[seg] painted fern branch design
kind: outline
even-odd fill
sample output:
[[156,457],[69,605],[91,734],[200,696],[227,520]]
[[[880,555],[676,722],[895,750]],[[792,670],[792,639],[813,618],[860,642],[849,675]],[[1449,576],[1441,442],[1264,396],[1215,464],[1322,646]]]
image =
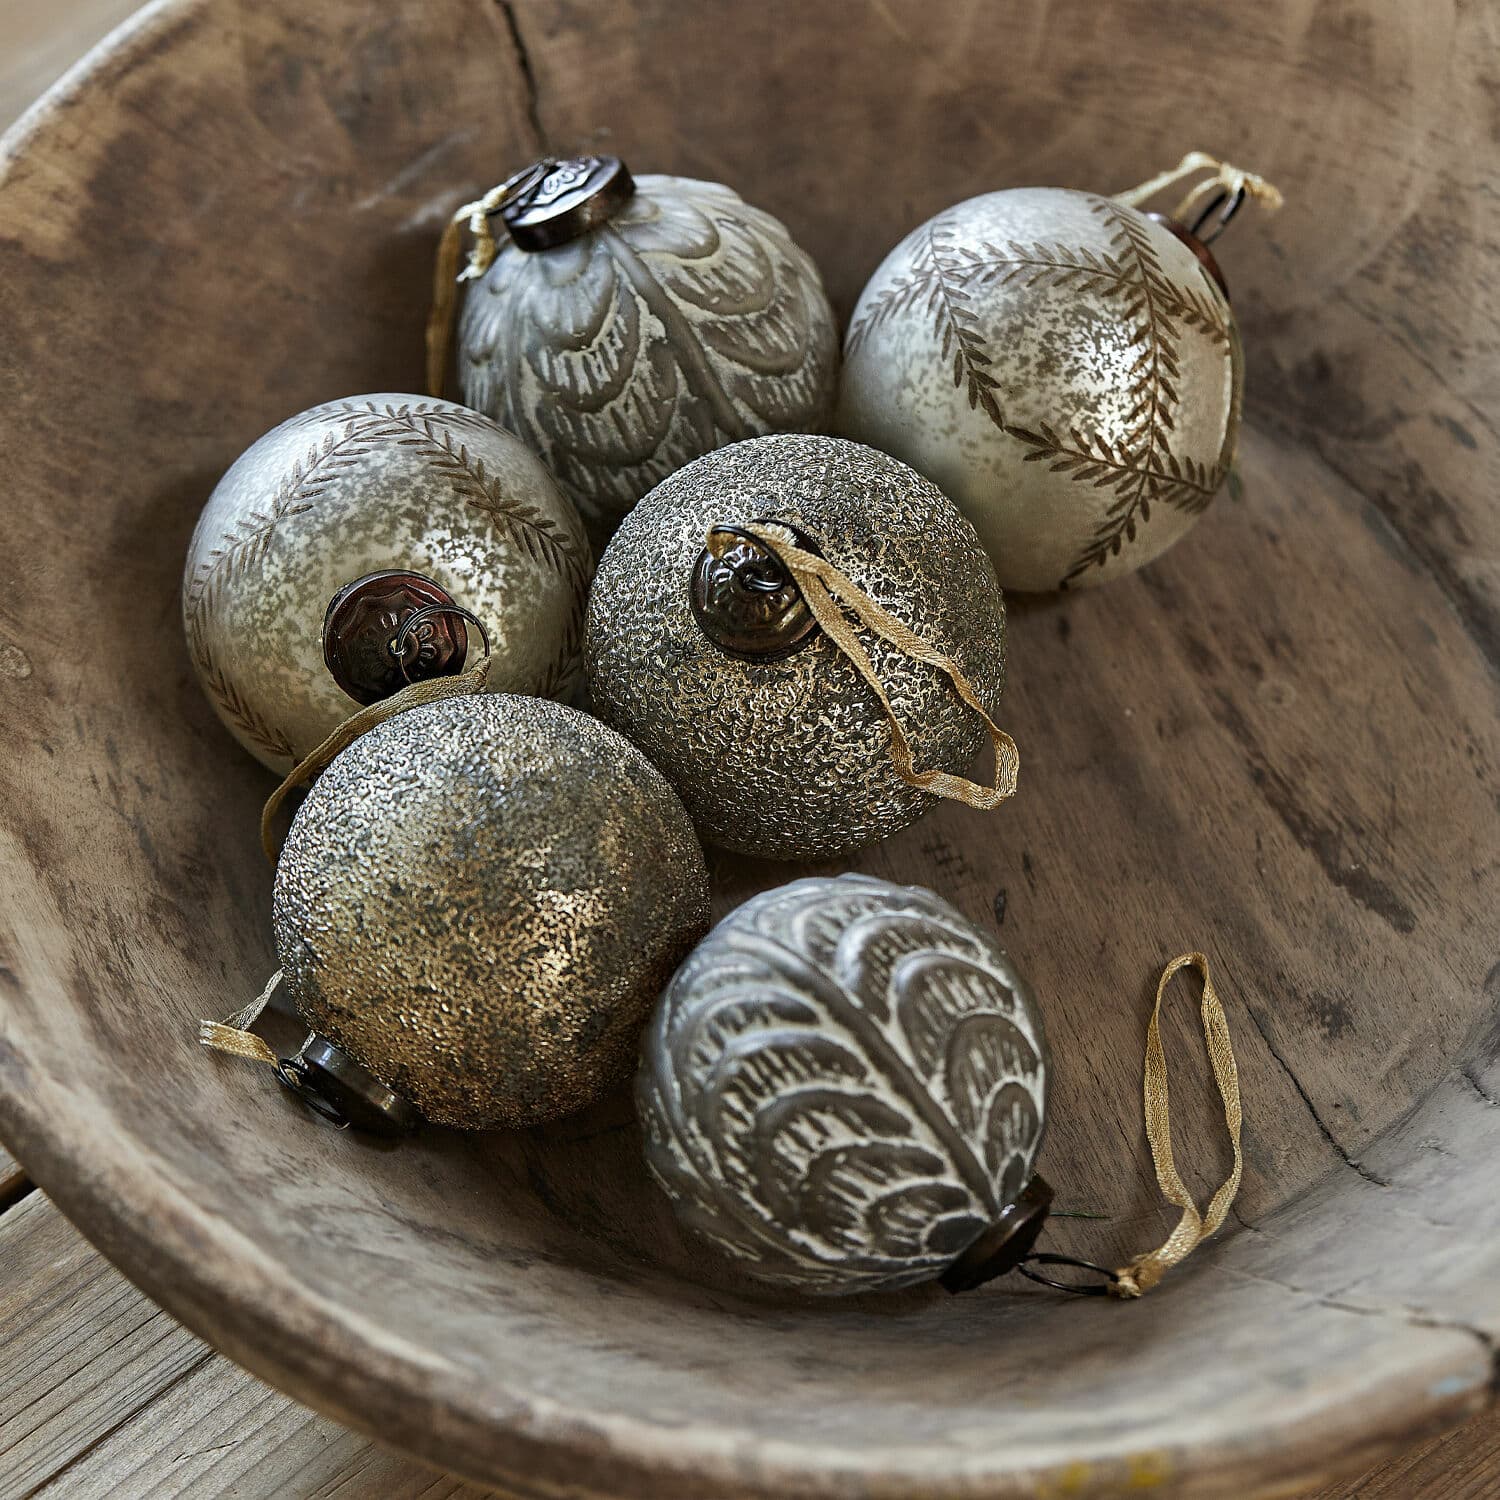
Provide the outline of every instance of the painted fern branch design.
[[1217,469],[1173,453],[1172,444],[1179,402],[1180,340],[1184,326],[1225,347],[1229,340],[1228,325],[1216,302],[1193,289],[1174,288],[1163,269],[1145,220],[1106,199],[1095,199],[1090,210],[1103,220],[1116,262],[1129,270],[1131,288],[1124,311],[1135,323],[1138,352],[1130,371],[1130,404],[1125,415],[1126,431],[1117,446],[1107,449],[1098,436],[1087,442],[1073,430],[1074,452],[1068,453],[1050,429],[1023,435],[1019,428],[1012,433],[1032,448],[1027,461],[1050,458],[1053,469],[1116,491],[1092,536],[1062,580],[1063,587],[1091,569],[1104,566],[1149,521],[1152,504],[1166,504],[1195,514],[1205,508],[1224,476]]
[[443,474],[469,506],[490,516],[500,528],[510,534],[532,560],[575,579],[587,574],[587,563],[575,541],[551,517],[507,494],[501,483],[487,471],[482,459],[472,454],[447,428],[451,425],[447,409],[437,416],[422,407],[387,407],[375,435],[391,440],[398,446],[418,448],[431,459],[434,470]]
[[936,277],[928,263],[881,290],[850,324],[846,342],[846,355],[853,355],[874,331],[898,313],[921,308],[936,320],[941,317],[941,299]]
[[970,291],[961,262],[953,246],[950,227],[940,219],[928,231],[929,250],[936,273],[937,287],[946,316],[943,324],[942,357],[952,357],[953,385],[966,388],[970,408],[981,408],[997,426],[1003,426],[1003,419],[995,394],[999,383],[986,367],[993,363],[979,317],[970,304]]
[[268,510],[251,512],[243,521],[226,531],[200,564],[185,594],[190,617],[204,609],[213,590],[223,581],[237,578],[263,558],[277,527],[285,520],[309,512],[339,474],[356,463],[369,449],[370,430],[353,418],[339,435],[330,433],[295,464],[282,480]]
[[204,689],[228,721],[234,725],[243,736],[265,753],[273,757],[295,760],[294,749],[286,735],[262,717],[235,687],[215,662],[200,633],[190,644]]

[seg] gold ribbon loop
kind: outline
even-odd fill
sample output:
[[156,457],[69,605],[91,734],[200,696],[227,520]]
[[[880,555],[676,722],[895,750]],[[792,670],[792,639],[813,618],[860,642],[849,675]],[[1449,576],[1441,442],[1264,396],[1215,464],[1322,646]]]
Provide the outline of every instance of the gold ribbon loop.
[[[1157,1285],[1167,1271],[1178,1264],[1221,1227],[1238,1190],[1242,1174],[1241,1128],[1242,1116],[1237,1069],[1225,1013],[1213,984],[1206,956],[1197,952],[1178,956],[1167,965],[1161,976],[1147,1034],[1143,1089],[1145,1125],[1160,1188],[1166,1200],[1183,1211],[1170,1237],[1158,1248],[1140,1255],[1118,1270],[1110,1294],[1123,1298],[1137,1298]],[[1214,1194],[1205,1213],[1201,1215],[1176,1167],[1171,1137],[1167,1068],[1160,1032],[1160,1015],[1165,991],[1175,975],[1186,966],[1198,969],[1203,979],[1201,1019],[1214,1076],[1223,1105],[1225,1121],[1233,1152],[1233,1169]]]
[[1177,222],[1187,224],[1192,210],[1205,198],[1221,188],[1230,198],[1241,193],[1270,212],[1281,209],[1284,199],[1279,189],[1258,175],[1224,162],[1202,151],[1193,151],[1185,155],[1176,167],[1126,191],[1114,195],[1114,202],[1138,208],[1158,193],[1197,173],[1206,171],[1212,174],[1191,188],[1170,214]]
[[407,710],[447,698],[485,691],[491,658],[487,654],[477,666],[456,675],[431,678],[412,683],[389,697],[370,704],[338,725],[322,743],[292,769],[266,802],[261,817],[261,842],[267,859],[275,864],[283,840],[276,835],[276,818],[286,799],[295,788],[310,781],[330,764],[337,755],[370,729]]
[[[439,243],[434,272],[433,300],[426,328],[426,393],[441,399],[456,311],[458,284],[484,276],[499,252],[490,219],[517,190],[534,182],[534,168],[492,188],[480,198],[458,208],[445,227]],[[474,240],[464,269],[459,271],[458,265],[465,226]]]
[[249,1029],[260,1016],[283,979],[283,970],[276,970],[259,996],[247,1006],[220,1022],[200,1021],[198,1039],[201,1045],[218,1052],[275,1067],[280,1063],[277,1055],[264,1040]]
[[[1013,739],[995,724],[957,664],[921,640],[911,629],[888,613],[832,564],[798,546],[794,535],[785,527],[747,524],[743,529],[765,545],[789,571],[821,628],[850,661],[878,699],[891,730],[893,760],[899,776],[910,785],[940,797],[958,801],[980,810],[992,810],[1016,791],[1020,756]],[[990,736],[995,756],[994,785],[987,787],[943,770],[916,770],[908,740],[870,658],[836,598],[864,625],[911,660],[936,667],[949,678],[959,698],[980,716]]]

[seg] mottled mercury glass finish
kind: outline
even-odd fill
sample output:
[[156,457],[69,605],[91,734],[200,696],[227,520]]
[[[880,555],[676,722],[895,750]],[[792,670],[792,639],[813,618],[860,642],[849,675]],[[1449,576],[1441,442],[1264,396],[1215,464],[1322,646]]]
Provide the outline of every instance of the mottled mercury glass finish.
[[323,404],[291,418],[254,443],[224,475],[209,500],[192,538],[183,582],[182,615],[194,670],[221,720],[247,750],[282,775],[360,706],[332,678],[323,658],[322,629],[329,602],[343,586],[382,569],[413,571],[431,580],[483,622],[492,642],[491,689],[565,698],[577,679],[590,552],[579,517],[534,455],[489,419],[452,403],[399,394],[377,394]]
[[859,298],[847,335],[837,430],[903,458],[940,486],[974,523],[1006,590],[1037,592],[1102,583],[1151,561],[1187,531],[1228,476],[1239,425],[1243,380],[1239,335],[1226,298],[1195,254],[1166,226],[1107,198],[1059,189],[1015,189],[967,199],[911,232],[885,259]]

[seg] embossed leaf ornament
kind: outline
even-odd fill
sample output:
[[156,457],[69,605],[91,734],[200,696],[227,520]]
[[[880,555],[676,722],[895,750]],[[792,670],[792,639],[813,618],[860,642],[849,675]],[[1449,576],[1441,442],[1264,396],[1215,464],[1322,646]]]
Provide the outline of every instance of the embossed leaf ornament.
[[718,183],[647,174],[626,206],[597,231],[537,255],[507,244],[467,301],[460,330],[460,374],[466,403],[493,417],[542,457],[600,541],[641,496],[685,463],[726,443],[774,432],[820,430],[831,413],[837,354],[835,322],[815,266],[778,221]]
[[637,1093],[650,1167],[686,1224],[766,1282],[827,1294],[903,1287],[939,1276],[1026,1188],[1044,1129],[1048,1068],[1043,1030],[1030,990],[992,940],[931,892],[851,875],[798,881],[754,898],[721,922],[680,968],[664,994],[647,1033]]

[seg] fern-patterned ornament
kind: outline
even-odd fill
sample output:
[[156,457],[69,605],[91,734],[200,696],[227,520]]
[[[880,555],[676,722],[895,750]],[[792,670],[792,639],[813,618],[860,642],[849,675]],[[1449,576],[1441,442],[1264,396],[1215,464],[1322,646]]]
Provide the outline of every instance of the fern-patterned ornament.
[[1051,1193],[1033,1171],[1046,1117],[1049,1065],[1042,1023],[1030,988],[994,941],[930,891],[849,875],[804,879],[757,896],[726,917],[689,956],[667,987],[647,1030],[636,1093],[649,1166],[686,1225],[763,1282],[822,1295],[893,1289],[937,1278],[956,1291],[1018,1266],[1037,1238]]
[[847,335],[838,420],[839,431],[899,456],[937,483],[976,525],[1004,588],[1031,593],[1096,584],[1127,573],[1158,556],[1191,527],[1229,474],[1240,418],[1244,367],[1239,336],[1221,276],[1203,242],[1174,220],[1144,213],[1125,201],[1052,187],[993,192],[959,203],[913,231],[889,255],[862,292]]
[[[631,176],[616,158],[544,161],[501,188],[504,243],[496,250],[483,201],[462,219],[480,230],[482,247],[465,275],[482,272],[468,297],[459,331],[458,370],[463,399],[519,435],[547,464],[577,506],[600,549],[636,501],[677,468],[724,444],[764,434],[826,430],[832,416],[837,362],[837,327],[817,269],[778,220],[717,183],[664,175]],[[440,390],[444,359],[439,347],[428,375],[431,388]],[[440,265],[439,303],[452,290]]]
[[[419,603],[446,598],[476,617],[490,638],[490,689],[560,698],[570,693],[576,678],[591,561],[581,521],[541,464],[517,439],[480,414],[451,403],[402,394],[375,394],[320,405],[289,419],[253,444],[227,471],[210,498],[191,541],[183,585],[182,610],[190,658],[217,714],[246,750],[283,775],[363,703],[386,692],[361,690],[324,628],[332,603],[353,600],[355,621],[384,653]],[[462,627],[456,657],[438,648],[455,632],[452,620],[433,617],[409,633],[403,672],[391,656],[387,692],[407,678],[459,670],[464,664]],[[410,589],[382,589],[377,576],[400,574]]]

